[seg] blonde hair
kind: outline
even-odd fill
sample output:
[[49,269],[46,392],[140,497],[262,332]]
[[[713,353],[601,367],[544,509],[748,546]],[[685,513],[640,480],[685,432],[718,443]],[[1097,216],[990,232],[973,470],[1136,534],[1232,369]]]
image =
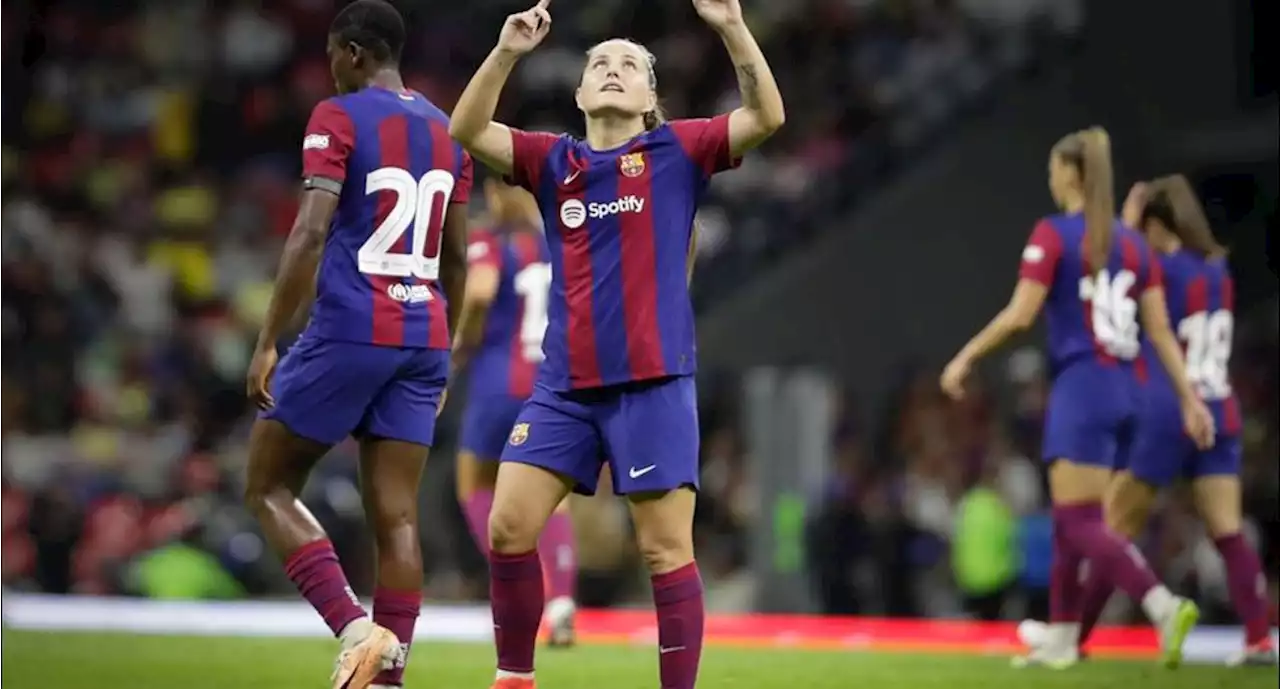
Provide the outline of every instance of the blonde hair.
[[1081,181],[1084,200],[1086,259],[1092,271],[1097,272],[1105,268],[1110,255],[1112,240],[1112,232],[1115,221],[1115,204],[1110,141],[1108,133],[1101,126],[1092,128],[1067,135],[1054,146],[1053,153],[1065,163],[1075,168]]
[[[634,40],[627,38],[612,38],[598,43],[589,48],[585,54],[589,55],[602,45],[612,42],[620,42],[628,44],[638,51],[644,59],[650,88],[656,96],[658,83],[656,73],[656,66],[657,58],[646,46]],[[668,119],[667,115],[660,104],[655,104],[654,108],[643,113],[643,123],[646,131],[653,131],[665,124]]]

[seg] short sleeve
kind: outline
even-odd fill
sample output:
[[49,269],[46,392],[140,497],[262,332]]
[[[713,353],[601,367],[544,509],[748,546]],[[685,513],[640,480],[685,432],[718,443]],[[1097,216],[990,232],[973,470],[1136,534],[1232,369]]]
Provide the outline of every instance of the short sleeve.
[[451,202],[457,204],[465,204],[469,203],[474,181],[473,158],[468,154],[462,151],[462,157],[458,169],[458,175],[455,181],[451,198]]
[[327,100],[318,104],[314,109],[307,125],[302,147],[303,177],[308,180],[325,179],[340,183],[345,182],[347,161],[354,146],[354,127],[348,114],[334,100]]
[[731,157],[729,134],[729,113],[711,118],[676,120],[670,123],[670,127],[687,155],[703,172],[704,177],[708,178],[716,173],[737,167],[742,160]]
[[1162,264],[1156,255],[1153,249],[1148,246],[1147,251],[1147,264],[1146,279],[1141,292],[1158,288],[1163,288],[1164,277]]
[[1041,220],[1034,228],[1022,254],[1019,276],[1022,279],[1031,280],[1047,286],[1052,284],[1057,266],[1062,256],[1062,238],[1048,220]]
[[488,232],[480,231],[474,233],[468,238],[467,255],[468,265],[472,267],[485,266],[500,268],[501,262],[501,255],[496,238]]
[[536,194],[539,186],[541,175],[551,150],[559,137],[552,134],[541,132],[528,132],[511,127],[513,165],[511,174],[507,180],[514,184]]

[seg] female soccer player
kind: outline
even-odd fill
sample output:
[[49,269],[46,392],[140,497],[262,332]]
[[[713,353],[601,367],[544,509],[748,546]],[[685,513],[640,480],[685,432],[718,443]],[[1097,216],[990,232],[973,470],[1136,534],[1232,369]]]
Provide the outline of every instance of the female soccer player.
[[480,160],[535,194],[543,216],[553,266],[548,326],[538,381],[504,448],[489,525],[491,548],[491,591],[498,659],[495,689],[528,689],[534,686],[534,643],[544,598],[536,542],[549,515],[571,490],[591,494],[607,457],[615,492],[628,498],[640,548],[651,571],[658,623],[661,686],[667,689],[694,689],[701,649],[704,618],[701,581],[693,555],[692,522],[699,473],[693,316],[686,273],[695,210],[711,175],[735,165],[742,154],[761,144],[784,123],[783,103],[768,65],[744,21],[738,0],[693,0],[698,14],[719,33],[736,68],[743,106],[712,119],[661,121],[652,54],[632,41],[613,39],[591,48],[575,97],[585,116],[586,140],[520,131],[492,121],[499,92],[519,57],[540,44],[551,26],[547,0],[532,8],[507,18],[498,42],[460,98],[451,121],[450,134]]
[[[488,524],[499,457],[525,400],[531,395],[538,367],[543,358],[542,345],[546,324],[551,269],[534,199],[525,191],[489,178],[485,184],[485,194],[494,230],[472,232],[468,244],[468,277],[453,355],[455,372],[470,361],[471,373],[457,465],[457,495],[478,548],[488,557]],[[551,646],[573,645],[574,593],[577,575],[574,537],[566,499],[551,517],[539,543],[548,580],[546,618]]]
[[1179,346],[1168,326],[1159,272],[1141,235],[1115,222],[1109,138],[1100,127],[1068,135],[1053,148],[1049,166],[1051,192],[1062,213],[1039,221],[1023,253],[1020,279],[1009,304],[949,362],[940,381],[943,389],[953,398],[963,398],[963,382],[976,361],[1002,344],[1009,336],[1032,325],[1043,308],[1047,312],[1049,349],[1054,381],[1047,411],[1043,455],[1050,464],[1050,490],[1054,505],[1055,549],[1051,598],[1052,620],[1045,644],[1032,650],[1026,661],[1064,668],[1077,660],[1079,597],[1078,569],[1083,560],[1138,601],[1160,632],[1166,665],[1180,663],[1182,643],[1199,615],[1193,603],[1175,596],[1158,581],[1133,545],[1106,529],[1101,505],[1135,411],[1135,379],[1132,367],[1140,352],[1138,315],[1177,392],[1186,431],[1204,448],[1212,444],[1213,420],[1187,380]]
[[[1241,534],[1240,437],[1240,409],[1228,377],[1233,327],[1233,287],[1223,246],[1218,243],[1190,184],[1180,174],[1155,180],[1146,186],[1137,226],[1157,253],[1163,272],[1169,319],[1186,351],[1188,377],[1213,414],[1218,434],[1211,449],[1197,448],[1182,432],[1176,388],[1163,371],[1153,369],[1127,469],[1117,473],[1105,510],[1112,529],[1128,538],[1136,538],[1146,525],[1157,491],[1182,476],[1191,480],[1194,502],[1225,563],[1230,595],[1245,629],[1245,647],[1230,663],[1274,665],[1278,656],[1270,638],[1264,581],[1257,555]],[[1090,574],[1085,578],[1080,643],[1084,644],[1111,593],[1112,585]]]

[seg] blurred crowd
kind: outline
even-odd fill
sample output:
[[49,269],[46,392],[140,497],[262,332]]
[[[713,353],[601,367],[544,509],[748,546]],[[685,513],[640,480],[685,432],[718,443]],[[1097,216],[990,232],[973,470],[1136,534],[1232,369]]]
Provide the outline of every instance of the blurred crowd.
[[[4,6],[3,210],[3,578],[6,586],[49,591],[207,597],[274,594],[289,590],[239,500],[250,412],[243,398],[243,370],[267,301],[279,246],[295,214],[300,133],[312,106],[331,92],[323,39],[333,8],[325,1],[61,0],[39,15]],[[789,103],[789,127],[761,153],[715,184],[703,211],[696,299],[702,307],[764,269],[768,261],[838,217],[995,90],[1067,48],[1083,17],[1077,0],[743,0]],[[810,509],[810,534],[831,547],[811,549],[811,570],[827,611],[946,614],[1035,586],[1025,547],[990,592],[958,586],[950,555],[972,495],[995,496],[1016,529],[1029,532],[1045,500],[1034,450],[1045,383],[1034,353],[1014,358],[1007,400],[993,393],[958,408],[940,401],[930,372],[912,373],[875,434],[862,422],[841,424],[832,483]],[[531,55],[503,96],[501,118],[520,126],[573,131],[579,120],[571,99],[583,51],[602,37],[626,34],[655,51],[663,103],[674,116],[709,114],[732,106],[737,84],[721,49],[684,0],[599,0],[558,5],[550,44]],[[701,383],[705,490],[697,522],[704,561],[728,607],[751,582],[746,563],[750,525],[758,515],[737,422],[737,383],[708,375]],[[447,110],[519,1],[478,0],[454,5],[402,2],[412,31],[404,62],[406,81]],[[482,595],[481,566],[451,499],[452,424],[445,423],[424,494],[430,595],[448,599]],[[616,502],[606,496],[577,505],[585,602],[626,599],[637,567]],[[370,581],[352,447],[340,446],[319,467],[306,496],[350,565],[357,588]],[[1275,337],[1240,355],[1245,389],[1251,416],[1250,467],[1267,475],[1248,482],[1252,500],[1275,528]],[[1169,529],[1159,552],[1195,551],[1185,529]],[[1175,565],[1206,586],[1198,559]]]

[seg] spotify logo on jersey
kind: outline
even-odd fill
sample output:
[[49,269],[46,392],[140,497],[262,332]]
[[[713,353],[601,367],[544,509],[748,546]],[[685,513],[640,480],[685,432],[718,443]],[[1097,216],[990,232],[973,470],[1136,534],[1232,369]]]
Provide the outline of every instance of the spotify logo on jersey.
[[564,202],[560,209],[560,219],[562,224],[569,229],[576,229],[582,226],[586,219],[586,209],[583,203],[576,199],[569,199]]

